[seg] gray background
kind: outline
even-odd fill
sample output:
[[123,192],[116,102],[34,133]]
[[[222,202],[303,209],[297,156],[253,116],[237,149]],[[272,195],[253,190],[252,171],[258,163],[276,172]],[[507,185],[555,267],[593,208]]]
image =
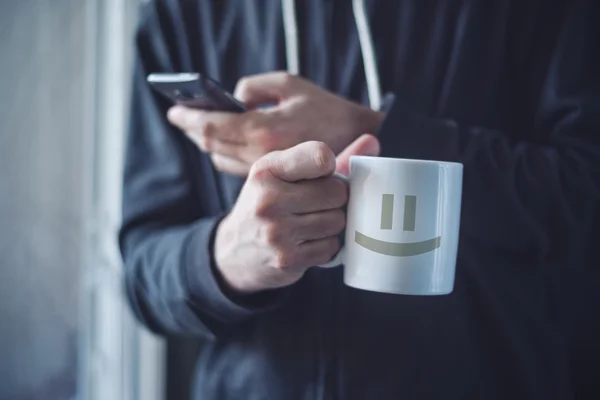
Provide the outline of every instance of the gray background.
[[84,58],[83,15],[85,0],[46,1],[26,0],[0,0],[0,324],[0,399],[69,399],[74,393],[77,368],[78,307],[82,240],[82,168],[83,122],[82,111]]

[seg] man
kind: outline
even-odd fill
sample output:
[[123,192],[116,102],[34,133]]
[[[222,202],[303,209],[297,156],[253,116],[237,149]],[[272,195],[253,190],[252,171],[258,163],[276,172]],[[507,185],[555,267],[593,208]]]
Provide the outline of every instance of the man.
[[[358,2],[314,0],[296,3],[273,1],[216,2],[208,1],[158,2],[146,8],[139,34],[131,129],[125,174],[123,226],[120,239],[127,269],[127,287],[133,309],[155,331],[194,335],[203,341],[194,390],[197,399],[600,399],[599,336],[600,264],[591,252],[600,234],[600,35],[598,6],[592,2],[482,2],[366,1],[374,46],[370,48]],[[335,235],[343,228],[347,189],[330,175],[337,169],[344,173],[350,154],[457,161],[464,163],[464,186],[460,244],[455,289],[451,295],[427,298],[379,294],[343,286],[340,268],[323,270],[313,266],[329,259],[340,248]],[[174,108],[150,91],[144,81],[147,73],[165,71],[201,71],[232,88],[237,80],[236,95],[252,107],[267,103],[276,105],[238,115]],[[392,108],[371,110],[358,103],[378,103],[378,91],[395,93]],[[274,71],[293,66],[305,78]]]

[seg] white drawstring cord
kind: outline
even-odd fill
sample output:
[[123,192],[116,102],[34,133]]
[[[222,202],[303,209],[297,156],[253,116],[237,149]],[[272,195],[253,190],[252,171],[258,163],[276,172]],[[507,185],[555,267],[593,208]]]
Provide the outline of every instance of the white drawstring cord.
[[281,0],[283,21],[285,39],[286,59],[288,72],[293,75],[298,75],[300,70],[299,65],[298,33],[297,28],[297,24],[295,8],[295,0]]
[[[378,70],[373,45],[371,34],[364,4],[364,0],[352,0],[353,13],[357,29],[363,62],[368,95],[370,107],[374,110],[380,110],[382,98]],[[298,34],[294,0],[281,0],[283,18],[286,50],[286,58],[288,71],[294,75],[299,74],[299,61]]]
[[371,34],[364,4],[364,0],[352,0],[354,18],[357,28],[362,56],[370,106],[373,110],[380,111],[382,99],[379,76]]

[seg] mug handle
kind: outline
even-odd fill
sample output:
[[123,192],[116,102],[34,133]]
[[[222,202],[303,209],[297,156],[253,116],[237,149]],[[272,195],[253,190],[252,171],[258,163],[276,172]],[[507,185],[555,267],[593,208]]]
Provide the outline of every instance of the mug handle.
[[[345,245],[338,252],[331,260],[326,263],[318,265],[318,267],[323,268],[330,268],[334,267],[339,266],[345,263]],[[349,179],[345,176],[336,172],[331,176],[342,181],[349,184]]]
[[318,265],[317,267],[324,268],[330,268],[339,266],[345,263],[345,246],[338,251],[338,253],[333,257],[334,258],[326,263]]

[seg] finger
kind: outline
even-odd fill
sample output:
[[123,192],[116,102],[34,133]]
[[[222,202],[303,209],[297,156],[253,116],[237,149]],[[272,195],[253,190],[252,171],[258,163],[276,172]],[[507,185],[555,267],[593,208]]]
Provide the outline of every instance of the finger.
[[235,159],[251,166],[255,162],[268,151],[261,144],[252,141],[243,144],[230,142],[221,140],[215,137],[210,133],[196,135],[192,133],[199,147],[205,152],[215,153],[225,157]]
[[241,161],[231,158],[217,154],[211,154],[211,159],[215,167],[218,171],[244,177],[247,176],[248,172],[250,168],[250,165]]
[[378,139],[373,134],[363,134],[342,151],[336,158],[336,172],[341,174],[347,176],[349,172],[350,157],[354,155],[373,156],[378,156],[380,153],[380,144]]
[[208,153],[217,152],[226,157],[235,158],[237,154],[243,154],[242,149],[245,145],[237,143],[227,142],[216,139],[205,132],[189,131],[184,131],[184,132],[188,138],[196,144],[202,152]]
[[326,263],[332,259],[335,254],[340,250],[340,242],[337,236],[332,236],[314,241],[308,241],[303,243],[298,246],[298,256],[299,264],[308,267]]
[[[209,112],[207,111],[189,108],[181,105],[175,105],[168,110],[167,115],[169,122],[182,130],[199,130],[204,126],[209,119]],[[219,113],[213,113],[213,115]]]
[[185,132],[188,136],[207,135],[217,138],[223,141],[242,144],[246,142],[246,138],[245,133],[264,125],[266,126],[266,121],[271,119],[267,117],[264,113],[251,111],[243,113],[233,113],[201,110],[193,109],[177,105],[168,110],[167,116],[168,120],[174,125]]
[[335,156],[328,146],[322,142],[312,141],[299,144],[289,149],[282,151],[276,151],[268,154],[256,163],[258,171],[265,169],[269,171],[274,177],[287,182],[296,182],[301,180],[314,179],[331,175],[335,169]]
[[197,134],[193,132],[191,134],[200,147],[204,152],[208,152],[212,154],[217,154],[223,157],[230,158],[247,163],[252,164],[252,162],[249,162],[245,159],[250,156],[248,153],[247,145],[232,142],[224,141],[214,137],[211,133],[201,134]]
[[347,203],[348,197],[348,188],[346,184],[340,180],[330,177],[311,180],[307,180],[283,186],[286,193],[282,196],[281,206],[285,211],[293,214],[300,215],[338,209],[342,207]]
[[206,135],[208,131],[212,133],[217,132],[222,136],[235,138],[237,136],[228,132],[234,130],[237,115],[233,113],[199,110],[186,107],[180,105],[176,105],[168,110],[167,117],[170,122],[185,132],[189,135]]
[[248,108],[254,108],[258,106],[270,103],[277,103],[290,94],[300,78],[294,76],[284,71],[276,71],[244,77],[238,81],[234,92],[234,96],[245,104]]
[[338,235],[343,229],[345,225],[345,213],[340,209],[312,213],[299,216],[293,216],[291,222],[294,227],[292,231],[293,239],[298,243],[326,238],[330,236]]

